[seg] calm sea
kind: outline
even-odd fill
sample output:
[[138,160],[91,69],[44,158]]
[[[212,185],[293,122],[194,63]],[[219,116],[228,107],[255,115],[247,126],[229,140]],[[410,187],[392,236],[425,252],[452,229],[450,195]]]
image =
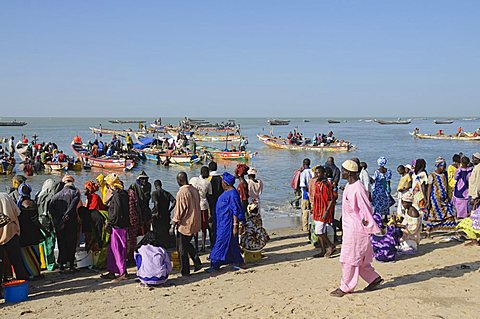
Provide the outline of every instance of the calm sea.
[[[397,165],[410,163],[413,159],[426,158],[429,171],[433,169],[433,161],[438,156],[444,156],[449,163],[453,154],[459,152],[470,155],[474,152],[480,151],[480,142],[471,142],[416,140],[408,134],[417,126],[423,133],[433,133],[440,129],[447,133],[455,133],[460,125],[465,131],[472,131],[480,127],[480,121],[457,120],[451,125],[435,125],[433,119],[421,120],[414,120],[408,125],[381,125],[359,119],[345,118],[341,124],[328,124],[325,118],[312,118],[307,124],[301,119],[292,119],[290,126],[268,126],[266,118],[240,118],[235,120],[241,125],[242,134],[248,137],[250,151],[259,153],[248,165],[258,168],[258,178],[263,179],[265,187],[262,202],[264,220],[268,228],[298,224],[299,211],[291,209],[288,203],[293,194],[289,184],[294,170],[300,166],[303,159],[309,157],[313,164],[323,164],[328,156],[333,155],[338,166],[345,160],[355,156],[368,163],[371,175],[376,167],[376,159],[381,156],[387,157],[388,161],[387,167],[394,171],[394,185],[398,180],[395,170]],[[107,118],[17,118],[16,120],[29,122],[25,127],[0,127],[0,137],[5,138],[12,136],[18,141],[23,133],[31,140],[32,135],[37,134],[39,141],[53,141],[68,154],[72,155],[70,143],[75,135],[79,135],[86,141],[96,139],[88,127],[97,127],[101,124],[103,128],[136,128],[136,124],[110,124]],[[337,138],[349,140],[358,147],[355,151],[347,153],[326,153],[289,151],[272,149],[259,142],[255,135],[259,133],[267,133],[273,128],[274,134],[284,136],[296,127],[306,136],[311,137],[316,133],[326,133],[332,129]],[[133,182],[142,169],[150,176],[152,184],[154,179],[161,179],[165,189],[175,194],[178,188],[174,177],[180,171],[186,171],[190,177],[199,174],[200,166],[181,166],[159,167],[153,162],[140,163],[132,172],[118,172],[127,185]],[[78,186],[82,186],[85,181],[94,179],[101,171],[94,170],[70,173],[76,176]],[[30,177],[29,181],[35,192],[39,191],[44,180],[49,177],[62,178],[57,173],[50,176],[44,175]],[[233,172],[236,162],[222,162],[219,170]],[[0,190],[6,190],[10,185],[10,177],[0,176]],[[179,118],[164,118],[163,123],[178,124]],[[205,119],[214,122],[219,122],[227,119]],[[103,140],[108,141],[112,136],[104,135]],[[3,118],[0,120],[13,120],[10,118]],[[149,121],[154,119],[140,118]]]

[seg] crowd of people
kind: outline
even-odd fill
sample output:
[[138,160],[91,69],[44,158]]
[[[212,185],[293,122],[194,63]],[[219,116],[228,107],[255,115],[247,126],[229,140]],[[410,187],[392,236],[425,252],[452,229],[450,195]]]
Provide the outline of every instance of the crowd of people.
[[[211,251],[209,257],[211,265],[206,271],[211,272],[219,270],[221,266],[244,267],[242,251],[261,251],[270,238],[263,227],[260,211],[260,199],[263,189],[263,182],[257,178],[257,170],[240,163],[233,175],[227,172],[219,173],[215,161],[200,169],[200,175],[188,179],[186,172],[177,173],[177,181],[179,188],[175,197],[163,188],[161,180],[154,180],[154,190],[147,175],[143,170],[128,188],[115,173],[98,176],[95,181],[88,181],[79,189],[75,184],[75,178],[67,173],[60,182],[50,178],[45,181],[40,191],[35,196],[24,175],[14,175],[10,193],[0,193],[0,280],[13,279],[12,266],[17,279],[30,280],[42,278],[42,269],[71,273],[76,273],[76,253],[83,249],[95,255],[94,267],[108,270],[100,277],[107,280],[120,281],[127,279],[127,266],[137,265],[137,276],[144,286],[158,285],[165,282],[172,270],[172,263],[167,250],[177,249],[180,261],[180,273],[187,277],[191,272],[189,259],[193,260],[194,272],[203,268],[198,254],[205,252],[208,243]],[[237,189],[233,186],[238,178],[239,182]],[[202,240],[199,248],[199,232]]]
[[287,136],[287,140],[290,145],[300,145],[311,144],[314,146],[325,145],[329,145],[336,142],[337,140],[334,135],[333,131],[329,131],[327,134],[321,133],[315,133],[312,139],[306,138],[295,128],[294,131],[290,131]]
[[[423,159],[417,159],[406,165],[398,165],[399,180],[397,188],[397,202],[392,195],[391,184],[393,176],[392,171],[387,168],[388,160],[381,156],[377,161],[378,166],[371,176],[368,171],[368,165],[357,158],[345,161],[340,170],[335,164],[333,157],[329,157],[325,164],[312,167],[309,159],[304,160],[300,169],[295,171],[291,183],[295,196],[290,204],[302,209],[302,225],[312,244],[321,251],[312,257],[330,257],[336,252],[337,235],[340,230],[342,235],[340,261],[342,265],[343,275],[340,287],[332,292],[332,296],[340,297],[353,291],[360,276],[369,284],[365,290],[372,290],[382,283],[383,279],[376,273],[371,265],[373,258],[382,262],[390,262],[395,260],[398,254],[415,254],[419,247],[422,230],[427,237],[439,233],[449,235],[444,240],[467,241],[465,245],[480,245],[480,153],[474,153],[471,159],[463,154],[455,154],[449,166],[443,157],[436,157],[431,173],[427,173],[427,162]],[[335,216],[335,207],[339,189],[343,189],[342,208],[341,216]],[[346,185],[339,185],[340,176],[347,181]],[[396,202],[398,206],[396,210],[391,210]]]

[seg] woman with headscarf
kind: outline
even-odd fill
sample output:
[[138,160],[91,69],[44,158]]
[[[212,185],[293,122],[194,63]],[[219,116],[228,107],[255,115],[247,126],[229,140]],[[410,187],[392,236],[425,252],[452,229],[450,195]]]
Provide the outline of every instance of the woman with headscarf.
[[10,188],[9,195],[13,197],[14,201],[17,202],[19,197],[18,192],[18,187],[22,184],[27,181],[26,177],[22,175],[15,175],[12,179],[12,187]]
[[96,178],[97,183],[98,183],[101,196],[103,202],[105,205],[108,201],[111,195],[110,191],[109,190],[105,181],[105,177],[103,174],[99,174]]
[[140,281],[142,286],[157,286],[166,282],[172,270],[172,264],[169,255],[165,249],[161,246],[153,232],[148,231],[138,245],[135,251],[134,256],[137,268],[137,276]]
[[84,186],[85,188],[86,201],[85,206],[80,207],[78,211],[82,225],[82,231],[85,235],[86,239],[86,246],[87,250],[96,251],[100,251],[106,242],[105,226],[108,215],[107,209],[100,197],[96,192],[99,188],[98,184],[92,181],[87,181]]
[[247,171],[248,177],[248,188],[249,200],[248,198],[249,203],[257,203],[257,207],[260,212],[260,196],[262,195],[263,189],[263,181],[257,178],[257,171],[255,168],[251,168]]
[[[107,232],[110,233],[110,239],[107,254],[107,267],[108,273],[101,276],[104,279],[112,279],[116,281],[125,280],[127,275],[127,269],[126,265],[127,257],[127,235],[129,224],[128,194],[123,188],[123,184],[116,174],[109,174],[106,178],[106,182],[108,186],[112,191],[112,196],[108,203],[108,209]],[[117,273],[119,276],[115,277]]]
[[30,276],[30,278],[35,279],[40,277],[40,259],[39,244],[45,239],[43,234],[49,235],[48,230],[39,222],[38,206],[30,197],[32,189],[28,184],[24,183],[18,187],[19,198],[17,204],[21,212],[19,216],[20,227],[21,231],[20,236],[20,243],[22,259],[25,267]]
[[454,231],[457,225],[455,217],[455,209],[448,195],[448,181],[446,173],[445,175],[446,166],[446,162],[444,158],[438,157],[435,162],[436,169],[428,176],[427,203],[428,210],[423,219],[426,221],[426,226],[427,234],[429,234],[440,231]]
[[80,202],[80,192],[74,185],[75,178],[70,175],[65,175],[62,180],[64,184],[63,189],[53,196],[50,202],[49,208],[52,218],[55,231],[57,235],[58,249],[59,250],[58,263],[60,267],[60,271],[64,271],[67,264],[71,273],[76,270],[74,265],[77,242],[78,220],[77,208]]
[[46,269],[50,271],[54,269],[56,264],[54,251],[56,243],[56,235],[55,235],[52,217],[49,210],[49,205],[51,200],[55,193],[56,185],[57,183],[52,179],[48,179],[43,183],[41,191],[37,194],[36,198],[36,202],[38,207],[39,217],[39,221],[48,232],[48,235],[44,234],[45,240],[39,244],[43,250],[45,258],[45,263]]
[[4,272],[6,269],[6,256],[12,265],[15,271],[16,279],[21,279],[25,280],[29,278],[29,275],[26,270],[23,263],[20,250],[20,224],[17,216],[20,214],[20,210],[12,198],[6,193],[0,192],[0,211],[8,217],[10,221],[7,224],[0,228],[0,284],[3,282]]
[[240,244],[243,249],[250,251],[260,251],[264,248],[267,243],[269,239],[268,233],[266,231],[263,227],[262,217],[261,217],[259,209],[257,203],[253,203],[248,205],[248,216],[246,221],[244,225],[244,230],[240,237]]
[[224,192],[218,199],[216,207],[216,219],[217,227],[216,240],[213,248],[210,254],[211,267],[207,271],[219,270],[220,266],[230,264],[244,266],[244,261],[240,251],[239,241],[238,239],[240,222],[245,222],[245,215],[243,211],[238,191],[233,186],[235,182],[235,177],[226,172],[222,176],[222,185]]
[[422,214],[426,213],[427,207],[426,209],[427,197],[427,191],[428,177],[426,171],[426,163],[424,159],[418,159],[414,161],[414,173],[412,177],[413,206]]
[[235,177],[239,179],[239,183],[237,189],[240,197],[242,209],[245,215],[246,213],[247,215],[247,208],[249,201],[249,187],[247,182],[245,179],[245,174],[246,176],[249,169],[248,165],[242,164],[238,164],[236,169],[235,172]]
[[377,161],[379,168],[375,172],[373,178],[374,180],[372,196],[372,204],[374,208],[374,213],[383,217],[386,217],[389,213],[389,209],[391,205],[390,186],[390,181],[392,177],[392,173],[389,169],[385,168],[388,160],[384,157],[380,157]]

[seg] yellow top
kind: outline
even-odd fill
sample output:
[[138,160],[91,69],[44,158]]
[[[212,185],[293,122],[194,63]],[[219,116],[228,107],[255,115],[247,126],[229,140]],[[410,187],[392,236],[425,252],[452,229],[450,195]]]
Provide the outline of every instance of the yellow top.
[[456,181],[454,177],[458,168],[452,165],[449,165],[447,169],[448,179],[448,194],[451,199],[453,192],[453,191],[455,187]]
[[398,185],[397,190],[397,191],[409,189],[412,187],[412,181],[411,177],[408,173],[401,177],[401,178]]

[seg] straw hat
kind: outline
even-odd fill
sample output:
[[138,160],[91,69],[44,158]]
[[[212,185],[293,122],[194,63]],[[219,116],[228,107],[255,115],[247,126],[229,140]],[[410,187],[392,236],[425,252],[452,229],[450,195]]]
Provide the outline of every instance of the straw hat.
[[345,160],[347,161],[343,162],[342,167],[348,171],[356,173],[357,171],[358,173],[358,164],[352,160]]

